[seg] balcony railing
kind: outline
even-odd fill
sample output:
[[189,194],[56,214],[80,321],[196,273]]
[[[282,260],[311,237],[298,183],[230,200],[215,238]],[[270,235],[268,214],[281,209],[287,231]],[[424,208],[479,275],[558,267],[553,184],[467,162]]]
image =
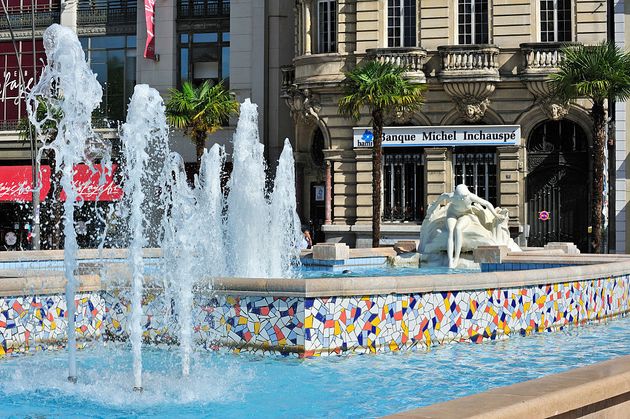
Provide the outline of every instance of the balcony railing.
[[366,51],[368,58],[385,63],[389,63],[407,68],[409,72],[423,72],[424,61],[427,55],[426,49],[420,48],[378,48],[376,49],[369,49]]
[[292,64],[287,66],[282,66],[281,68],[282,78],[281,87],[283,94],[293,87],[295,83],[295,68]]
[[567,47],[580,45],[575,43],[564,43],[555,42],[551,43],[524,43],[520,45],[523,58],[523,66],[521,74],[528,75],[541,75],[545,76],[550,73],[555,72],[560,64],[564,59],[563,47]]
[[440,77],[444,79],[457,78],[457,79],[484,78],[499,78],[498,66],[499,48],[493,45],[454,45],[452,46],[441,46],[437,48],[441,58],[442,69],[441,67]]
[[[35,5],[34,23],[36,29],[43,29],[54,23],[59,23],[60,15],[60,4],[55,4],[53,5]],[[31,29],[33,24],[33,16],[30,7],[25,6],[21,7],[7,7],[8,15],[11,29],[15,31],[20,30]],[[0,19],[0,30],[9,30],[9,25],[5,16]]]
[[177,7],[178,14],[177,19],[192,19],[212,17],[220,17],[229,16],[230,12],[230,2],[227,0],[219,1],[221,0],[179,0]]
[[136,25],[137,17],[137,4],[136,0],[128,1],[121,0],[117,1],[98,0],[94,1],[89,1],[81,0],[78,5],[77,14],[77,24],[80,26],[104,26],[109,27],[121,25]]

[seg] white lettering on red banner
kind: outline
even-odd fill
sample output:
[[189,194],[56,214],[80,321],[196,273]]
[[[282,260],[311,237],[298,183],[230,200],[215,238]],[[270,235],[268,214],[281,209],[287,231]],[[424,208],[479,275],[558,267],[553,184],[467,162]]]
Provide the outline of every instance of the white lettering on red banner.
[[[2,166],[0,169],[0,202],[32,202],[32,190],[33,185],[32,178],[32,170],[31,166]],[[40,180],[41,184],[40,191],[40,200],[44,200],[50,189],[50,166],[40,166]]]
[[[75,166],[73,178],[73,183],[77,193],[77,198],[86,201],[113,201],[120,200],[123,196],[123,191],[121,187],[114,182],[113,173],[116,169],[117,165],[112,165],[111,171],[107,170],[98,164],[94,164],[94,171],[91,170],[90,167],[84,164],[80,164]],[[61,197],[62,201],[66,199],[66,194],[62,192]]]
[[146,30],[147,38],[144,53],[144,57],[146,58],[155,60],[155,38],[154,34],[155,24],[154,18],[155,14],[155,0],[144,0],[145,12]]

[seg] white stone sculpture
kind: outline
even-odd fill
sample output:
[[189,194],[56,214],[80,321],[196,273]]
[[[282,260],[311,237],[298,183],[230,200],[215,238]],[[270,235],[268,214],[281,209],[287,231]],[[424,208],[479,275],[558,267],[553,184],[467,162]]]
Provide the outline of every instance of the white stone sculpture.
[[[496,245],[506,245],[510,251],[520,251],[520,249],[510,237],[508,226],[509,215],[507,209],[495,208],[487,201],[470,192],[464,183],[456,187],[454,192],[442,194],[439,198],[430,205],[422,225],[420,236],[419,252],[425,255],[438,254],[446,251],[448,259],[448,267],[454,268],[460,265],[460,256],[462,252],[470,252],[479,246]],[[440,205],[443,201],[446,205]]]

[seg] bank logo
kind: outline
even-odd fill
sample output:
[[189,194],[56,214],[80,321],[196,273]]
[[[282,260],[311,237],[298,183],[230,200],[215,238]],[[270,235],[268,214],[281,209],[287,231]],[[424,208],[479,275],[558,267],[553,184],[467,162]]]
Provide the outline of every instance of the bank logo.
[[366,129],[362,135],[361,140],[362,141],[367,143],[371,143],[372,142],[374,137],[372,132],[370,130]]

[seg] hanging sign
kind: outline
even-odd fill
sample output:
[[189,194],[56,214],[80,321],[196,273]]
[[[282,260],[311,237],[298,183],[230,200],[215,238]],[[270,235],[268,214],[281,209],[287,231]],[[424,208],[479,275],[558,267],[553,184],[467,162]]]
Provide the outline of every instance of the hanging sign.
[[[495,146],[520,145],[521,134],[519,125],[468,125],[464,126],[421,126],[385,127],[383,131],[383,138],[382,143],[383,147],[432,146]],[[371,127],[353,127],[354,148],[372,147],[374,137]]]
[[155,0],[144,0],[145,12],[146,30],[147,38],[144,53],[144,58],[151,59],[155,60],[155,37],[154,32],[155,26],[155,22],[154,18],[155,14]]

